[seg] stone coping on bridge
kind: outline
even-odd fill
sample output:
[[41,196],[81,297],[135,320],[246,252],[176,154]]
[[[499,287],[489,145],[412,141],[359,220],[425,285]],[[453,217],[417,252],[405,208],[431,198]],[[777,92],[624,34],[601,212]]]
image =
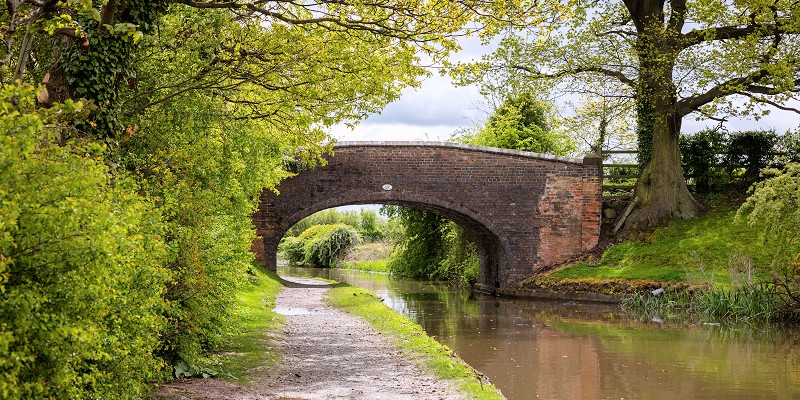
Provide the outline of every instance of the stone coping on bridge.
[[597,165],[597,156],[593,154],[588,155],[583,158],[575,158],[548,154],[522,151],[510,149],[498,148],[457,143],[437,141],[342,141],[334,144],[334,148],[349,147],[441,147],[454,148],[487,153],[494,154],[511,155],[523,157],[568,163],[582,165]]

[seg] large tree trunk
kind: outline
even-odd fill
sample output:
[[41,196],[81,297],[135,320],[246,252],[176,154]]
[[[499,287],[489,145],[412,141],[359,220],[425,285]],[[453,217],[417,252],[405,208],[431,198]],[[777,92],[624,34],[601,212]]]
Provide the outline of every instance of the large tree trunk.
[[676,111],[677,92],[673,78],[674,65],[680,50],[678,32],[672,32],[664,27],[663,1],[631,2],[631,14],[637,22],[637,29],[640,33],[636,46],[640,70],[637,91],[637,114],[641,170],[635,193],[638,198],[637,208],[628,218],[628,229],[665,225],[671,219],[677,217],[687,218],[697,215],[701,207],[688,190],[680,161],[679,144],[681,117]]
[[631,214],[628,220],[628,228],[637,229],[645,227],[665,225],[670,219],[677,217],[686,218],[696,216],[701,209],[700,204],[693,198],[686,185],[680,161],[679,146],[679,132],[680,120],[674,120],[671,110],[666,110],[657,104],[654,111],[652,133],[652,156],[642,170],[636,188],[636,195],[638,199],[637,209]]

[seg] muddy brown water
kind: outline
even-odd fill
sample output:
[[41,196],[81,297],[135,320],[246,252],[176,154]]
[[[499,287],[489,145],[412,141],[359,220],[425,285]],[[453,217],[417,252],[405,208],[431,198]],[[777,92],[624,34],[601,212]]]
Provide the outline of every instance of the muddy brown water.
[[454,350],[462,359],[487,376],[510,400],[551,399],[800,399],[800,330],[766,326],[666,323],[655,320],[641,322],[623,313],[618,306],[561,302],[506,299],[455,290],[446,284],[391,278],[386,275],[355,271],[281,267],[278,273],[284,276],[319,277],[341,281],[373,291],[389,306],[420,324],[431,335]]

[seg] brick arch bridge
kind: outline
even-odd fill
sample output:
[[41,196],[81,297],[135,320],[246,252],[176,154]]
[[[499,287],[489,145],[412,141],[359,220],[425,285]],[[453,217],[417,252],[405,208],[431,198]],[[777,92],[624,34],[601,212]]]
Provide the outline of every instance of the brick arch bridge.
[[516,280],[597,245],[600,230],[601,192],[598,159],[591,157],[580,159],[502,149],[437,142],[343,142],[334,146],[334,156],[327,156],[327,165],[303,172],[280,183],[277,195],[267,190],[261,196],[259,208],[253,217],[258,236],[253,248],[261,262],[274,271],[278,243],[289,228],[303,218],[321,210],[344,205],[365,204],[386,204],[407,206],[437,213],[459,224],[478,248],[480,263],[479,285],[485,289],[504,287]]

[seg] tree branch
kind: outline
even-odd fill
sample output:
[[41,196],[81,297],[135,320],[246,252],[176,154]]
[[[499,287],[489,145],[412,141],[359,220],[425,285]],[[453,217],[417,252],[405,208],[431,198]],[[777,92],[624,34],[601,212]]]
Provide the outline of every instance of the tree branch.
[[800,109],[785,106],[760,96],[757,96],[752,93],[748,92],[741,91],[736,93],[750,98],[754,101],[761,103],[767,104],[781,110],[794,112],[795,113],[800,114]]
[[[767,86],[751,84],[747,86],[747,91],[752,93],[756,93],[768,95],[773,95],[777,94],[775,88]],[[796,92],[800,87],[800,77],[794,81],[795,89],[789,91]]]
[[172,0],[172,3],[187,5],[187,6],[195,8],[215,9],[232,8],[240,8],[243,4],[236,1],[228,1],[218,2],[214,1],[210,2],[187,0]]
[[680,33],[685,23],[686,13],[686,0],[673,0],[671,3],[671,13],[670,18],[668,24],[668,28],[673,32]]
[[699,108],[721,97],[736,93],[742,90],[742,86],[757,82],[764,77],[768,76],[768,72],[762,69],[751,74],[745,77],[734,78],[722,83],[716,85],[704,93],[689,97],[685,99],[681,100],[676,103],[676,113],[682,117]]
[[789,20],[784,19],[772,24],[754,24],[746,26],[733,26],[715,27],[704,29],[693,30],[683,35],[682,46],[684,49],[707,41],[726,40],[742,38],[758,32],[763,32],[759,37],[769,37],[781,34],[796,34],[800,33],[800,29],[797,28],[796,24],[792,24]]
[[545,78],[549,79],[562,77],[566,75],[586,73],[598,73],[616,79],[634,89],[636,88],[636,81],[628,77],[619,71],[611,70],[597,66],[590,66],[560,71],[553,74],[544,74],[527,67],[518,64],[516,65],[512,65],[511,68],[529,73],[536,78]]

